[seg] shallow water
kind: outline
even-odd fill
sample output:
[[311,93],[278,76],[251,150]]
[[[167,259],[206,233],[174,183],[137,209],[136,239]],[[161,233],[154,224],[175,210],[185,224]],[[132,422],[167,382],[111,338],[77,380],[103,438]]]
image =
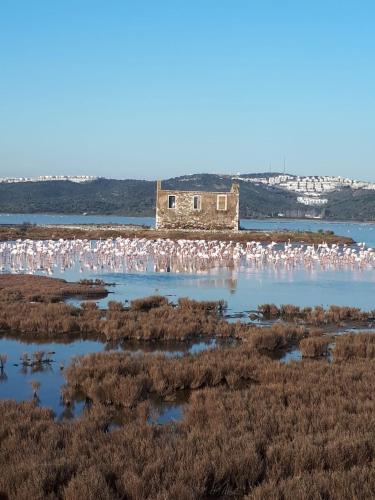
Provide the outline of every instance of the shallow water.
[[[212,349],[224,344],[213,339],[184,342],[139,342],[133,341],[109,344],[98,341],[77,339],[68,343],[52,342],[48,341],[44,342],[28,339],[24,341],[15,338],[4,337],[0,339],[0,353],[7,353],[7,360],[4,371],[0,378],[0,399],[13,399],[20,401],[33,398],[33,391],[30,384],[31,381],[38,381],[41,385],[38,393],[40,405],[52,409],[58,417],[71,417],[79,415],[84,407],[84,401],[79,401],[67,410],[60,400],[60,391],[65,382],[62,368],[69,365],[73,357],[96,352],[119,350],[132,353],[134,355],[141,355],[145,353],[162,354],[168,357],[180,357],[186,354],[196,354],[205,350]],[[21,360],[22,354],[26,352],[31,356],[35,351],[44,351],[49,353],[48,358],[52,359],[51,363],[44,363],[35,367],[23,366]],[[160,424],[168,419],[168,414],[172,418],[176,411],[163,404],[156,405],[157,411],[162,410]]]
[[346,269],[338,270],[310,269],[240,268],[236,270],[221,268],[198,274],[164,273],[147,272],[141,273],[97,273],[93,275],[87,274],[78,276],[74,273],[65,273],[66,279],[75,280],[84,277],[97,277],[117,285],[109,287],[111,294],[97,303],[103,307],[111,300],[128,301],[149,295],[160,294],[166,296],[173,302],[182,297],[189,297],[198,300],[225,300],[228,304],[228,312],[232,315],[244,316],[244,311],[257,309],[258,305],[266,303],[285,304],[293,304],[301,306],[309,306],[322,305],[326,307],[332,304],[343,306],[353,306],[368,310],[375,309],[374,291],[375,287],[375,269]]
[[0,213],[0,224],[19,224],[28,223],[42,225],[67,224],[126,224],[145,225],[153,227],[155,223],[155,217],[132,217],[108,215],[87,215],[87,216],[76,214],[72,215],[60,214],[10,214]]
[[293,361],[300,361],[302,360],[302,356],[301,352],[298,348],[294,348],[294,349],[288,351],[282,354],[279,360],[281,364],[287,364]]
[[[228,315],[249,317],[244,311],[255,310],[258,304],[272,302],[277,304],[288,303],[304,306],[321,304],[327,306],[334,302],[339,305],[357,306],[366,309],[375,309],[374,296],[375,273],[373,269],[351,269],[339,270],[307,269],[241,268],[235,269],[218,268],[200,274],[143,272],[123,273],[78,273],[73,270],[54,274],[72,280],[97,277],[115,285],[109,287],[111,293],[107,298],[97,301],[99,305],[104,307],[110,300],[119,300],[123,302],[153,294],[167,295],[174,302],[180,297],[186,296],[199,300],[216,300],[225,299],[228,303]],[[39,396],[41,405],[51,408],[57,416],[67,418],[79,415],[85,406],[83,401],[79,401],[72,407],[67,409],[60,403],[60,389],[65,382],[60,367],[61,362],[67,366],[73,356],[106,350],[122,349],[130,351],[136,355],[145,352],[163,353],[168,356],[181,356],[186,353],[196,353],[206,349],[214,348],[219,344],[214,340],[185,343],[129,342],[122,344],[106,344],[90,340],[75,340],[67,344],[48,342],[42,345],[3,337],[0,341],[0,352],[9,355],[5,369],[6,379],[0,380],[0,398],[21,400],[32,399],[31,380],[39,381],[41,385]],[[31,353],[38,350],[54,351],[51,365],[43,365],[43,371],[33,371],[31,367],[24,369],[19,362],[23,352]],[[183,409],[180,405],[171,404],[158,408],[154,418],[155,423],[163,423],[181,418]],[[300,353],[296,350],[285,354],[281,361],[286,363],[300,358]]]
[[[29,382],[33,380],[40,382],[40,387],[39,394],[40,404],[53,410],[57,416],[61,416],[64,412],[65,408],[61,403],[60,398],[60,389],[65,382],[60,365],[66,366],[74,356],[95,352],[99,352],[103,350],[103,345],[98,342],[85,340],[83,341],[76,340],[68,344],[62,344],[54,342],[40,344],[36,343],[26,343],[19,340],[4,338],[0,338],[0,352],[7,354],[7,361],[4,372],[7,378],[0,385],[0,399],[14,399],[18,401],[32,399],[33,392]],[[33,367],[23,367],[20,359],[22,354],[26,352],[30,354],[40,350],[56,353],[49,355],[54,360],[49,364],[44,364],[36,369]],[[82,410],[83,404],[76,404],[72,410],[74,415]]]
[[[74,281],[86,278],[92,279],[99,278],[116,285],[109,287],[110,293],[108,297],[96,302],[104,308],[109,300],[129,301],[133,299],[155,294],[165,295],[174,303],[181,297],[188,297],[198,300],[225,300],[228,304],[228,314],[231,321],[248,319],[248,312],[263,303],[292,304],[303,306],[324,305],[356,306],[366,310],[375,309],[375,269],[371,267],[324,268],[318,265],[307,268],[297,266],[243,265],[239,262],[229,267],[215,267],[201,272],[156,272],[151,265],[139,270],[113,272],[83,269],[76,263],[63,273],[58,266],[52,275]],[[31,380],[42,382],[39,394],[40,404],[53,409],[57,416],[64,417],[79,415],[84,407],[84,402],[77,402],[74,408],[66,409],[60,403],[60,388],[65,383],[60,364],[68,365],[73,356],[106,350],[121,349],[128,350],[136,355],[145,352],[163,353],[168,356],[181,356],[185,353],[195,353],[205,349],[214,348],[219,344],[214,340],[180,345],[168,343],[146,343],[106,344],[89,340],[74,340],[67,344],[48,342],[42,345],[36,342],[30,343],[9,338],[0,338],[0,352],[9,355],[4,374],[0,379],[0,398],[23,400],[32,398]],[[255,229],[331,230],[375,247],[375,224],[345,223],[332,223],[313,221],[258,220],[241,222],[243,227]],[[21,223],[25,221],[40,223],[65,223],[116,222],[118,218],[87,217],[69,216],[44,216],[34,215],[6,216],[0,214],[0,223]],[[29,367],[24,369],[19,359],[23,352],[31,353],[38,350],[54,351],[51,365],[43,365],[43,371],[34,371]],[[183,407],[176,403],[163,404],[153,417],[158,424],[182,417]],[[282,357],[281,362],[301,359],[299,350],[291,350]],[[138,223],[152,225],[154,220],[122,218],[118,223]]]
[[164,424],[173,422],[177,422],[183,418],[183,414],[184,406],[183,404],[173,403],[164,403],[157,408],[153,416],[148,419],[150,423]]
[[161,425],[169,423],[176,422],[180,421],[183,417],[184,410],[188,402],[190,394],[189,391],[179,391],[176,395],[174,401],[169,401],[161,400],[158,398],[151,398],[152,410],[150,415],[147,421],[152,424],[159,424]]
[[[302,361],[303,357],[301,352],[299,348],[294,348],[280,354],[279,361],[283,364],[288,364],[292,362],[297,362]],[[325,360],[328,362],[333,362],[333,350],[335,346],[335,343],[330,343],[328,346],[328,355],[323,357],[311,358],[304,358],[307,359]]]

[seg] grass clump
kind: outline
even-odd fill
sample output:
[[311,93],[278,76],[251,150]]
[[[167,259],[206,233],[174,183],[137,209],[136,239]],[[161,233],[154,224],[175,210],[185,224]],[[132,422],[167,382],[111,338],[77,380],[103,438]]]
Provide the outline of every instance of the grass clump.
[[347,360],[360,358],[369,359],[375,359],[375,334],[359,333],[357,334],[349,334],[337,337],[335,347],[333,352],[335,360]]
[[[1,438],[0,465],[0,490],[10,498],[74,498],[76,492],[87,498],[175,498],[190,499],[231,497],[252,499],[293,498],[300,500],[307,498],[373,498],[375,493],[374,465],[375,461],[375,384],[373,359],[353,359],[331,364],[317,360],[284,365],[259,354],[244,344],[223,353],[212,351],[200,355],[198,363],[205,370],[200,372],[191,360],[162,365],[159,361],[138,360],[134,362],[124,353],[102,353],[78,362],[70,380],[91,393],[94,400],[91,410],[75,421],[55,421],[51,411],[37,407],[35,401],[24,403],[0,401],[0,434]],[[191,372],[199,386],[199,373],[210,373],[212,385],[201,385],[192,391],[181,421],[163,426],[149,423],[150,403],[148,396],[136,405],[125,409],[125,422],[108,433],[115,404],[139,398],[128,381],[136,378],[138,387],[146,387],[151,380],[153,388],[164,394],[167,387],[177,384],[182,388],[189,379]],[[212,384],[220,380],[220,369],[229,378],[232,372],[252,377],[248,385]]]
[[283,321],[300,322],[306,324],[317,326],[332,324],[340,325],[343,322],[363,322],[375,319],[375,311],[364,311],[358,308],[331,305],[327,310],[320,306],[302,308],[298,306],[287,304],[279,307],[274,304],[264,304],[257,307],[265,319],[282,319]]
[[312,358],[316,358],[328,355],[329,351],[329,347],[330,341],[325,335],[321,337],[311,337],[302,339],[299,345],[301,351],[302,357]]

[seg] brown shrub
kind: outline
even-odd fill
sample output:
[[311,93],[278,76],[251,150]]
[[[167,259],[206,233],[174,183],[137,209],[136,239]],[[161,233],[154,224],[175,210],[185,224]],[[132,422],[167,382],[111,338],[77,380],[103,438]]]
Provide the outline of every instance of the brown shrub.
[[372,466],[354,467],[350,470],[326,471],[316,471],[311,473],[307,472],[298,476],[278,482],[274,480],[270,480],[254,489],[254,491],[245,498],[248,500],[271,500],[278,499],[293,500],[320,499],[324,498],[331,499],[350,500],[358,498],[365,499],[373,499],[375,490],[375,472]]
[[275,351],[284,349],[295,344],[307,334],[307,332],[304,328],[281,324],[275,324],[270,327],[264,328],[254,328],[250,330],[247,335],[243,332],[242,339],[248,342],[254,348],[261,352],[264,351]]
[[76,358],[71,365],[65,372],[67,385],[63,390],[64,398],[72,399],[76,392],[96,402],[106,405],[115,405],[121,407],[133,407],[142,401],[154,395],[164,398],[174,395],[179,391],[194,390],[204,387],[212,387],[223,385],[233,388],[252,383],[255,377],[254,366],[256,354],[251,348],[233,348],[228,349],[233,353],[228,357],[226,349],[218,350],[213,357],[210,352],[204,352],[197,356],[186,356],[181,359],[169,359],[162,356],[147,355],[135,357],[127,353],[98,353]]
[[299,345],[301,352],[302,356],[305,357],[314,358],[328,355],[328,347],[331,341],[327,337],[323,336],[316,336],[302,339]]
[[121,303],[111,301],[107,310],[100,310],[94,302],[83,302],[80,307],[76,307],[62,303],[55,304],[49,303],[4,303],[0,301],[0,329],[5,330],[13,330],[25,334],[33,334],[48,335],[52,337],[60,337],[66,334],[75,334],[79,333],[96,337],[100,336],[109,340],[120,339],[167,340],[184,340],[195,337],[204,336],[233,337],[239,334],[240,328],[224,321],[221,314],[223,302],[199,302],[182,299],[176,307],[163,297],[156,296],[133,301],[130,309],[124,309]]
[[153,308],[155,308],[168,305],[169,303],[166,297],[158,295],[132,300],[131,305],[131,309],[134,311],[141,311],[146,312]]
[[280,316],[280,311],[278,307],[274,304],[264,304],[258,306],[258,310],[262,313],[264,317],[269,319],[276,318]]
[[[374,459],[375,396],[374,361],[370,359],[328,364],[323,361],[307,361],[284,365],[258,355],[245,344],[225,351],[211,351],[198,356],[198,365],[191,359],[152,361],[142,358],[134,362],[125,354],[103,354],[78,361],[76,374],[79,384],[87,383],[104,389],[119,401],[125,397],[115,386],[121,387],[124,381],[133,377],[147,377],[162,394],[171,386],[181,386],[190,380],[199,385],[201,381],[229,375],[237,370],[238,376],[250,374],[254,382],[234,389],[225,383],[196,390],[192,393],[181,422],[162,426],[146,423],[150,407],[148,402],[140,403],[132,410],[126,410],[124,424],[108,433],[108,424],[113,416],[97,398],[89,412],[74,422],[55,422],[51,413],[30,403],[0,402],[0,471],[0,489],[11,498],[74,498],[74,493],[81,497],[162,499],[167,498],[204,498],[231,497],[296,499],[313,498],[373,498],[375,493]],[[219,372],[230,368],[230,373]]]
[[327,310],[320,306],[317,306],[313,308],[309,307],[302,308],[292,305],[283,305],[279,308],[274,304],[264,304],[259,306],[258,305],[258,310],[263,314],[264,318],[271,319],[280,318],[286,321],[299,321],[306,324],[318,326],[328,324],[339,324],[344,321],[357,322],[362,322],[375,317],[375,311],[366,312],[358,308],[348,307],[343,307],[331,305]]
[[375,334],[359,333],[357,334],[350,334],[337,337],[335,347],[333,351],[334,359],[337,360],[345,360],[359,358],[375,359]]
[[101,469],[99,464],[83,470],[80,474],[73,476],[63,491],[63,496],[64,500],[90,499],[113,500],[114,496],[113,491],[109,486]]
[[179,308],[188,310],[193,312],[204,311],[206,312],[221,313],[227,306],[226,302],[222,300],[216,301],[198,301],[186,298],[179,298],[178,301],[178,306]]
[[93,281],[89,280],[77,283],[69,283],[62,279],[53,278],[44,276],[30,275],[0,274],[0,302],[28,302],[32,301],[37,302],[58,302],[70,297],[75,296],[85,298],[99,298],[106,297],[108,293],[104,286],[104,283],[100,280]]

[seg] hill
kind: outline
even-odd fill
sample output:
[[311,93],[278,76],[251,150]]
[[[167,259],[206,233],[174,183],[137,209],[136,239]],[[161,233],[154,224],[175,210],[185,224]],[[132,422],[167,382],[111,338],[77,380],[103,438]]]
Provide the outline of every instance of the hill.
[[367,190],[353,190],[348,188],[338,192],[331,193],[328,198],[329,201],[324,214],[326,218],[335,219],[343,219],[348,220],[352,219],[368,221],[375,221],[375,192]]
[[[156,197],[156,183],[152,181],[138,180],[120,180],[99,178],[90,182],[80,183],[65,181],[31,182],[8,184],[0,184],[0,213],[70,213],[109,214],[135,216],[154,216]],[[321,217],[331,219],[375,220],[375,195],[373,191],[345,189],[331,193],[328,197],[328,204],[323,207],[308,207],[297,202],[297,194],[276,187],[240,181],[240,217],[245,218],[276,217],[281,214],[286,217]],[[167,179],[163,183],[163,187],[172,189],[221,191],[229,189],[232,181],[231,176],[208,174],[197,174]],[[266,174],[248,174],[240,177],[258,177]]]
[[68,181],[31,182],[8,184],[0,184],[0,212],[11,213],[78,213],[103,214],[150,215],[154,214],[156,183],[151,181],[133,180],[118,180],[101,178],[93,181],[80,184]]

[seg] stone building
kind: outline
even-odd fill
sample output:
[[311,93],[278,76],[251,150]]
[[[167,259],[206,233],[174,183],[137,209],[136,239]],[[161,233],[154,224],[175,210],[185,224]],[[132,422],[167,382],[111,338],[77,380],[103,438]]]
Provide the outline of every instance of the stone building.
[[160,180],[157,184],[156,217],[156,228],[161,229],[187,229],[192,230],[196,229],[207,230],[239,230],[239,187],[238,183],[233,183],[230,191],[226,192],[211,192],[168,190],[162,190]]

